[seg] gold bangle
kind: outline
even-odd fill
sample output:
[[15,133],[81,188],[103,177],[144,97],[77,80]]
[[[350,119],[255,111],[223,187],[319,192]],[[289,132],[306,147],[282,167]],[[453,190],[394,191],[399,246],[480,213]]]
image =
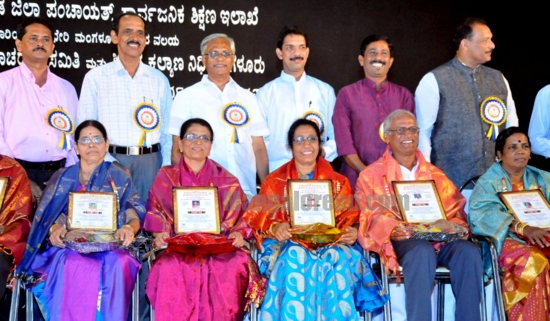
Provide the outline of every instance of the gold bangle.
[[133,234],[135,234],[133,227],[128,224],[124,224],[121,228],[128,227]]
[[514,232],[516,232],[517,234],[518,228],[518,223],[519,225],[520,221],[514,221],[512,228],[513,228]]
[[516,232],[521,235],[524,235],[524,228],[529,225],[526,224],[526,223],[519,222],[521,223],[519,224],[518,225]]
[[268,230],[268,234],[271,234],[269,235],[274,236],[274,234],[273,229],[275,225],[279,223],[280,222],[273,222],[270,226]]

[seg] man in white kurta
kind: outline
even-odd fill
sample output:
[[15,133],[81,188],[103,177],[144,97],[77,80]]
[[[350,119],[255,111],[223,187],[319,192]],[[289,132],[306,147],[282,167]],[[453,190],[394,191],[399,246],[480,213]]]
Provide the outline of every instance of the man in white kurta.
[[337,155],[336,144],[333,127],[331,122],[335,101],[335,94],[333,88],[328,84],[306,74],[305,69],[309,51],[306,33],[295,26],[290,27],[286,26],[280,31],[276,52],[277,56],[283,63],[283,70],[280,77],[276,78],[259,89],[256,95],[271,135],[265,138],[269,162],[269,171],[271,172],[278,168],[292,158],[292,154],[287,145],[287,138],[288,130],[293,122],[299,118],[307,118],[317,123],[320,127],[324,158],[331,162]]
[[[238,178],[241,185],[246,194],[250,196],[256,195],[256,172],[262,182],[268,172],[266,151],[263,137],[270,134],[263,118],[254,94],[238,85],[230,76],[230,71],[233,66],[235,49],[233,40],[223,34],[213,34],[205,38],[201,44],[201,51],[207,72],[203,77],[201,81],[179,92],[173,100],[170,124],[168,132],[173,135],[173,142],[179,142],[181,126],[183,122],[191,118],[201,118],[205,120],[213,127],[214,135],[210,158],[217,162]],[[178,144],[174,143],[172,150],[172,164],[177,164],[181,157],[181,153],[178,149]]]

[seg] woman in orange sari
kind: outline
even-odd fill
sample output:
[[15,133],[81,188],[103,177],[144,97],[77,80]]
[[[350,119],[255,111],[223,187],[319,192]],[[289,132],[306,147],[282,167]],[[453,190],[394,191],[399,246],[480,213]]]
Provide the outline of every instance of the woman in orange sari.
[[[522,320],[536,321],[550,320],[549,308],[550,304],[549,298],[550,288],[549,263],[542,250],[548,251],[550,234],[547,229],[526,225],[515,218],[508,210],[499,197],[498,192],[540,189],[546,199],[550,201],[550,173],[527,165],[531,152],[529,139],[526,133],[518,127],[510,127],[499,134],[496,141],[495,152],[499,161],[492,165],[485,174],[480,177],[470,197],[469,223],[474,234],[489,236],[496,240],[497,249],[499,253],[499,266],[504,267],[503,282],[504,301],[509,321]],[[486,262],[486,270],[489,274],[498,272],[489,271],[490,262]]]

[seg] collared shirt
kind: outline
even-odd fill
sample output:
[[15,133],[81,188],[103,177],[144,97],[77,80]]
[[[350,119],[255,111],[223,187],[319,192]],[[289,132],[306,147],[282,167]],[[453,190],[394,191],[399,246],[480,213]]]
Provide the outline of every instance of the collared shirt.
[[411,170],[401,165],[400,166],[402,176],[404,181],[412,181],[416,180],[416,173],[418,169],[419,163],[418,161],[413,167]]
[[[432,148],[431,138],[435,122],[436,122],[440,104],[440,93],[438,84],[434,74],[429,71],[421,80],[415,92],[415,98],[417,109],[417,121],[420,129],[419,136],[419,148],[427,161],[431,161],[430,159]],[[516,109],[509,85],[505,77],[503,77],[508,93],[505,103],[508,110],[508,116],[506,122],[506,127],[518,126],[519,121],[516,113]]]
[[74,150],[74,135],[65,135],[70,144],[70,151],[58,147],[63,134],[49,125],[46,120],[46,116],[49,111],[55,108],[61,107],[70,115],[73,121],[73,126],[76,126],[75,119],[77,113],[78,99],[74,86],[67,81],[57,76],[47,69],[47,80],[43,86],[39,87],[31,70],[22,62],[19,66],[0,73],[0,153],[15,158],[33,162],[41,162],[54,161],[66,158],[66,166],[72,165],[78,160]]
[[[379,138],[379,128],[386,116],[398,109],[404,109],[415,113],[414,97],[407,88],[386,81],[377,92],[375,81],[365,78],[343,88],[338,93],[332,120],[335,130],[335,136],[339,155],[357,154],[363,163],[368,166],[382,156],[386,148],[386,144]],[[359,174],[344,161],[340,172],[346,176],[354,187]]]
[[541,155],[547,158],[550,158],[550,85],[547,85],[538,92],[535,101],[529,125],[528,135],[532,145],[531,148],[533,153]]
[[281,76],[266,84],[257,91],[256,95],[271,135],[266,138],[266,144],[269,160],[269,171],[271,172],[290,160],[293,156],[287,141],[288,131],[292,123],[310,111],[320,113],[325,130],[321,137],[326,159],[331,162],[337,155],[336,144],[332,119],[335,101],[334,89],[329,85],[313,77],[309,76],[304,72],[298,80],[282,71]]
[[146,134],[146,145],[150,146],[160,142],[163,161],[163,165],[169,165],[171,161],[171,153],[172,139],[167,131],[172,100],[171,89],[167,77],[158,70],[140,62],[138,70],[132,79],[118,58],[116,60],[105,65],[93,69],[88,72],[84,79],[80,96],[79,107],[77,120],[78,124],[89,119],[99,120],[106,128],[111,145],[124,146],[138,146],[144,131],[137,126],[134,119],[134,113],[138,105],[145,103],[153,104],[159,109],[161,120],[161,129]]
[[[240,86],[231,78],[222,91],[208,79],[208,75],[203,75],[202,80],[178,93],[174,100],[168,132],[179,137],[182,123],[191,118],[201,118],[207,121],[212,127],[214,131],[214,138],[210,158],[217,162],[238,178],[243,190],[250,195],[256,195],[256,160],[252,145],[252,136],[260,137],[269,135],[269,131],[266,125],[254,94]],[[246,108],[250,119],[248,124],[237,129],[223,120],[222,110],[228,103],[236,103]]]

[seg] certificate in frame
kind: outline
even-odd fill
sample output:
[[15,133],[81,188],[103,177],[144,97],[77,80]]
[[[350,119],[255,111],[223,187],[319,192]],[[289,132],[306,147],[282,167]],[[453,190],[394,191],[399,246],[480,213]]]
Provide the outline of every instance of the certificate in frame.
[[335,222],[334,203],[331,180],[288,180],[288,203],[291,225],[294,226],[300,226],[318,223],[322,223],[335,227]]
[[532,190],[504,192],[498,192],[499,196],[507,208],[514,216],[518,220],[530,226],[534,226],[542,228],[550,228],[550,205],[542,193],[540,189],[534,189]]
[[10,178],[8,177],[0,177],[0,209],[2,209],[7,189],[9,185],[9,182]]
[[117,225],[117,195],[114,193],[100,192],[69,192],[68,217],[68,224],[70,229],[80,229],[96,231],[108,231],[112,232],[116,231]]
[[398,202],[399,209],[405,222],[412,223],[422,223],[429,224],[441,219],[447,219],[436,185],[434,180],[419,180],[415,181],[392,181],[392,185]]
[[172,193],[174,213],[174,230],[176,234],[180,234],[194,232],[204,232],[217,234],[221,234],[220,221],[220,214],[218,192],[218,188],[214,186],[212,187],[173,187]]

